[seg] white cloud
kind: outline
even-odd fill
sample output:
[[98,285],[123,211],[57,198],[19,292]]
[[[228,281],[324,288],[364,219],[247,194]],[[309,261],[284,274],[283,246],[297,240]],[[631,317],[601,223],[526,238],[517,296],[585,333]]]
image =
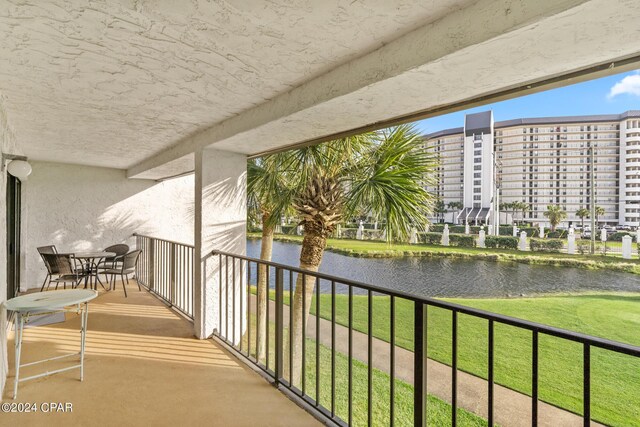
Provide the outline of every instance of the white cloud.
[[640,72],[636,72],[635,74],[629,75],[625,77],[620,81],[615,84],[609,91],[608,98],[610,99],[618,95],[625,94],[640,96]]

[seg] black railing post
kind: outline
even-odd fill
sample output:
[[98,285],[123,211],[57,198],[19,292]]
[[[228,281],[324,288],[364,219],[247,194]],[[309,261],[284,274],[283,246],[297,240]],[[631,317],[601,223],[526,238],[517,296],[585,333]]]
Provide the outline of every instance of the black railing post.
[[169,267],[170,271],[169,275],[170,275],[169,279],[170,283],[169,298],[171,305],[176,305],[176,246],[174,243],[170,243],[170,263]]
[[452,389],[451,406],[452,412],[451,417],[451,425],[454,427],[457,425],[457,373],[458,358],[457,354],[458,350],[457,341],[457,322],[458,324],[457,311],[452,309],[452,372],[451,383]]
[[532,426],[535,427],[538,425],[538,365],[539,361],[538,342],[539,338],[538,331],[534,329],[532,333],[532,389],[531,393],[532,399]]
[[149,259],[148,274],[149,282],[148,284],[149,290],[153,291],[155,288],[155,239],[150,237],[149,242]]
[[493,427],[494,423],[494,323],[493,319],[489,319],[488,324],[488,381],[487,379],[488,387],[488,415],[487,419],[489,427]]
[[426,426],[427,419],[426,406],[427,393],[426,386],[426,352],[425,346],[426,342],[425,311],[425,307],[422,302],[415,301],[414,306],[414,427],[422,427]]
[[590,349],[590,345],[584,342],[583,347],[583,425],[587,427],[590,426],[591,420],[591,397],[590,393],[591,385],[591,371],[590,367],[591,363]]
[[283,287],[284,273],[282,268],[278,267],[276,269],[276,278],[275,289],[276,293],[275,304],[276,315],[275,336],[276,334],[275,341],[275,386],[279,385],[280,380],[283,375],[284,332],[283,323],[283,312],[284,304]]

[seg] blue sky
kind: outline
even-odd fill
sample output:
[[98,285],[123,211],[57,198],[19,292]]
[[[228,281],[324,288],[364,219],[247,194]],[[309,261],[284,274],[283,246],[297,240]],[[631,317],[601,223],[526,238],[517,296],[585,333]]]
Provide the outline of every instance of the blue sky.
[[492,109],[494,113],[494,117],[496,121],[527,117],[563,116],[568,115],[616,114],[629,110],[640,110],[640,69],[632,72],[618,74],[547,91],[482,106],[415,122],[416,126],[424,133],[428,133],[450,128],[463,126],[464,114]]

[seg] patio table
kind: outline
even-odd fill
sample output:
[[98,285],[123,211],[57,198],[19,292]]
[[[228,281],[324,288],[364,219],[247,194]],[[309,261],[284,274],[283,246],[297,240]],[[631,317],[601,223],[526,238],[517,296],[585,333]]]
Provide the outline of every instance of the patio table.
[[91,288],[91,284],[90,277],[95,277],[96,280],[93,284],[93,289],[97,291],[97,284],[99,281],[104,290],[105,289],[104,285],[99,278],[98,271],[98,266],[101,261],[106,258],[115,257],[117,253],[111,252],[78,252],[74,253],[74,257],[81,260],[86,260],[88,267],[88,274],[85,278],[85,290],[87,287],[87,282]]
[[[88,316],[88,302],[98,296],[97,290],[74,289],[72,290],[64,290],[32,293],[16,297],[4,302],[5,309],[15,313],[14,321],[15,341],[15,375],[13,399],[17,398],[18,383],[78,368],[80,369],[80,381],[83,381],[84,356],[86,331]],[[21,365],[20,360],[24,326],[32,315],[39,315],[52,312],[75,312],[81,315],[81,343],[79,352],[50,358],[32,362]],[[80,364],[38,374],[23,379],[19,379],[20,368],[59,359],[70,357],[80,355]],[[67,308],[73,306],[76,308]]]

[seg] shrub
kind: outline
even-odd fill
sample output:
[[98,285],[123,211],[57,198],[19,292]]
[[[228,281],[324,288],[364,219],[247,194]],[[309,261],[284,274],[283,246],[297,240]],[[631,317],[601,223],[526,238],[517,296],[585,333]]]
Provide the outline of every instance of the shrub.
[[248,224],[247,227],[247,232],[252,233],[260,233],[262,232],[262,228],[260,226],[253,224]]
[[577,250],[581,255],[588,254],[590,253],[590,242],[586,240],[578,240],[577,242],[576,240]]
[[475,247],[476,244],[475,237],[471,235],[459,234],[451,234],[449,237],[449,241],[451,246],[464,247]]
[[342,228],[341,231],[341,238],[348,239],[356,239],[356,237],[357,229],[349,228]]
[[[455,225],[449,224],[449,230],[450,234],[465,234],[465,225]],[[430,232],[435,232],[442,233],[444,230],[444,224],[432,224],[429,228]],[[480,233],[481,226],[470,226],[470,234],[474,234],[476,235]],[[485,225],[485,231],[488,229]]]
[[634,236],[632,233],[628,232],[616,232],[607,237],[610,242],[611,241],[621,242],[623,237],[627,235],[632,237],[632,240]]
[[441,244],[442,234],[440,233],[431,232],[427,232],[425,233],[421,233],[420,237],[421,237],[420,241],[427,244],[439,245]]
[[530,247],[531,251],[554,252],[559,252],[564,246],[564,241],[559,239],[552,239],[548,240],[540,239],[535,239],[531,238],[530,241]]
[[291,235],[296,234],[297,226],[298,225],[283,225],[282,227],[281,225],[282,233],[285,234],[289,234]]
[[[530,227],[522,226],[518,228],[518,237],[521,231],[525,231],[528,237],[538,237],[539,231],[539,227]],[[513,226],[500,226],[500,235],[505,236],[512,236],[513,232]]]
[[568,233],[567,230],[558,230],[554,231],[550,231],[546,233],[546,237],[549,238],[554,239],[561,238],[566,238]]
[[488,248],[516,249],[517,249],[518,245],[518,238],[511,236],[487,236],[485,239],[485,246]]

